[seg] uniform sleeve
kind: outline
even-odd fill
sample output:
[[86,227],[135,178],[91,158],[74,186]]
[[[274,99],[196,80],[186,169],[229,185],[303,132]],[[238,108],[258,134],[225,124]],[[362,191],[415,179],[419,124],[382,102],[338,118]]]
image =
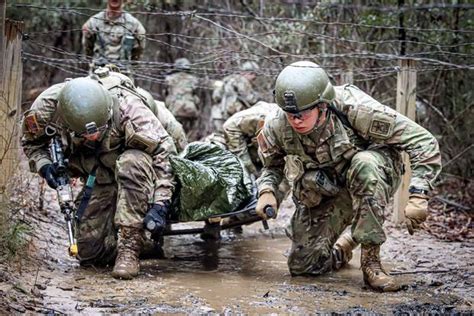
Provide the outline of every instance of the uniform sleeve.
[[89,18],[86,22],[82,27],[82,45],[84,50],[84,54],[88,56],[93,56],[94,50],[94,46],[96,39],[96,34],[94,30],[93,22],[93,18]]
[[132,60],[139,60],[142,58],[144,50],[145,50],[146,42],[146,31],[142,23],[137,20],[136,21],[137,26],[136,24],[135,36],[136,40],[134,44],[134,46],[132,50],[132,57],[131,55]]
[[441,157],[438,142],[432,134],[422,127],[406,117],[390,108],[378,102],[357,88],[352,86],[345,89],[345,102],[344,108],[347,114],[349,121],[362,137],[376,143],[389,145],[406,152],[408,154],[412,171],[412,177],[410,185],[428,191],[433,188],[434,181],[441,171]]
[[37,172],[45,165],[52,163],[49,152],[48,144],[51,138],[45,134],[45,127],[52,122],[55,118],[57,103],[57,97],[62,86],[62,83],[49,88],[39,95],[37,99],[33,103],[30,109],[24,113],[22,124],[22,135],[21,142],[24,153],[28,158],[30,170],[32,172]]
[[277,142],[277,139],[275,131],[270,121],[272,117],[267,117],[264,127],[257,135],[257,140],[259,148],[258,151],[260,159],[263,163],[263,167],[261,175],[257,180],[257,185],[259,194],[268,191],[272,192],[277,195],[279,185],[283,178],[284,159],[285,153]]
[[242,124],[251,124],[251,122],[244,122],[246,117],[243,117],[234,115],[225,122],[223,126],[224,133],[229,151],[233,153],[242,161],[244,165],[250,173],[255,174],[257,173],[257,169],[253,163],[248,150],[248,146],[247,139],[254,135],[246,135]]
[[155,100],[157,107],[157,116],[167,132],[172,138],[177,149],[179,153],[184,150],[188,143],[186,135],[184,130],[182,126],[176,119],[170,111],[168,110],[163,102],[157,101]]
[[153,167],[156,174],[155,185],[154,202],[165,201],[170,201],[174,190],[175,184],[174,178],[169,158],[170,154],[176,154],[176,149],[170,137],[154,114],[135,96],[129,95],[123,101],[128,105],[121,109],[121,122],[122,128],[125,132],[125,147],[141,150],[149,154],[153,160]]

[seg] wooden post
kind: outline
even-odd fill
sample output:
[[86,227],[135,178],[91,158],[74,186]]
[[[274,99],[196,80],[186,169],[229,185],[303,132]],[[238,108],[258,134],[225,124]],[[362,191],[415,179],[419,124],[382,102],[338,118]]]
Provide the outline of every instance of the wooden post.
[[[416,112],[416,76],[415,61],[413,60],[404,59],[399,61],[400,71],[398,72],[397,81],[396,110],[407,117],[414,121]],[[393,221],[396,223],[402,223],[404,220],[404,209],[407,203],[409,195],[408,190],[411,177],[411,171],[407,153],[403,153],[403,159],[405,167],[405,173],[402,179],[402,182],[394,198],[394,204]]]
[[[0,57],[4,56],[5,47],[4,43],[5,31],[5,22],[6,4],[6,0],[0,0]],[[3,78],[4,66],[4,62],[3,57],[0,63],[0,89],[3,87]],[[0,97],[2,94],[3,96],[3,90],[0,90]]]
[[4,48],[0,56],[2,63],[2,71],[0,74],[0,164],[0,202],[4,201],[6,189],[9,183],[11,183],[11,177],[17,169],[18,165],[19,143],[19,132],[20,128],[19,124],[21,111],[22,69],[21,52],[22,33],[24,23],[6,20],[2,31],[4,31],[1,44]]

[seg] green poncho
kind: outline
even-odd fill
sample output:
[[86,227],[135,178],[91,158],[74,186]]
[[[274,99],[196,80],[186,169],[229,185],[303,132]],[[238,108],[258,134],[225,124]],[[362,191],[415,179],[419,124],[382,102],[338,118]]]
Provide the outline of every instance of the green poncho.
[[193,142],[178,156],[172,156],[170,160],[178,185],[173,199],[174,210],[180,222],[205,220],[210,216],[234,211],[252,196],[252,181],[237,157],[228,151],[223,149],[216,145],[202,142]]

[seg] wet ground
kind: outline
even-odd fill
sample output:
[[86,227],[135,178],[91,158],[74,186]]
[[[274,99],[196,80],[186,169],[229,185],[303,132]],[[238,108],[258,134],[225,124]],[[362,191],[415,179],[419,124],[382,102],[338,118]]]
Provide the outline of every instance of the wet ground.
[[306,314],[311,312],[354,313],[367,312],[385,314],[389,313],[402,314],[409,312],[450,313],[470,313],[474,308],[473,275],[474,242],[440,242],[424,232],[411,238],[403,229],[387,226],[389,238],[383,249],[382,256],[387,268],[395,274],[406,287],[403,291],[387,294],[374,292],[364,287],[359,264],[360,253],[357,249],[349,266],[338,272],[315,278],[305,277],[291,277],[287,271],[285,254],[290,246],[290,240],[284,235],[284,229],[289,219],[291,208],[288,204],[277,220],[270,222],[271,229],[264,232],[260,223],[245,227],[243,235],[236,237],[225,233],[220,243],[205,243],[197,236],[175,236],[166,238],[164,250],[167,258],[142,260],[142,270],[138,278],[130,281],[117,281],[110,276],[111,268],[80,268],[76,261],[68,257],[66,251],[66,234],[61,217],[52,209],[45,210],[45,214],[32,214],[31,219],[37,226],[31,251],[36,253],[36,259],[24,262],[21,275],[0,284],[0,299],[8,300],[8,312],[81,313],[193,313],[197,314],[208,313],[287,313]]

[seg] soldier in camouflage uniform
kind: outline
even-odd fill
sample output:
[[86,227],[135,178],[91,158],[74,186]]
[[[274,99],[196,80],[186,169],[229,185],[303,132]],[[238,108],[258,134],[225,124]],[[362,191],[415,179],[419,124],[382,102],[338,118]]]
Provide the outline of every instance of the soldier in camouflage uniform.
[[166,84],[167,85],[165,103],[169,108],[171,112],[183,126],[186,132],[189,133],[193,128],[193,124],[199,115],[198,106],[200,101],[198,96],[196,95],[199,79],[195,76],[189,73],[190,69],[190,63],[188,59],[184,58],[178,58],[174,64],[174,72],[165,78]]
[[256,103],[259,99],[259,95],[253,88],[252,83],[256,78],[259,67],[254,61],[248,61],[243,63],[240,69],[240,73],[232,74],[224,78],[221,84],[216,85],[212,97],[215,104],[212,109],[211,114],[211,125],[213,128],[214,132],[221,133],[223,123],[232,115],[250,107]]
[[185,132],[182,126],[168,109],[162,101],[155,100],[151,94],[147,91],[141,88],[137,88],[137,92],[146,98],[146,102],[149,107],[155,115],[159,120],[167,132],[173,140],[178,152],[182,152],[188,143]]
[[[406,224],[411,235],[427,217],[428,193],[433,187],[433,182],[441,170],[441,158],[437,141],[429,132],[401,114],[375,100],[353,85],[332,86],[325,71],[312,62],[302,61],[287,66],[277,77],[275,88],[276,103],[282,108],[276,114],[266,119],[264,127],[257,137],[260,157],[264,165],[258,184],[259,197],[256,210],[260,216],[265,217],[263,210],[266,205],[277,207],[275,193],[284,174],[293,188],[293,199],[297,207],[291,222],[292,234],[292,245],[287,264],[292,275],[317,275],[339,268],[352,257],[352,250],[357,244],[361,244],[361,267],[365,283],[377,291],[394,291],[400,289],[396,281],[387,274],[381,265],[379,251],[386,238],[382,225],[385,217],[392,213],[386,205],[398,188],[403,170],[401,151],[407,152],[412,168],[412,175],[409,200],[405,210]],[[351,233],[341,235],[346,227],[352,222]]]
[[77,257],[82,265],[93,264],[107,264],[116,260],[112,274],[115,278],[131,279],[139,273],[138,256],[143,243],[143,221],[147,212],[158,212],[162,217],[161,228],[166,226],[165,220],[175,184],[168,156],[176,152],[175,146],[159,121],[147,107],[139,96],[125,84],[128,78],[120,74],[104,78],[105,84],[89,77],[75,79],[52,86],[42,93],[34,102],[30,110],[24,113],[22,146],[29,160],[31,171],[39,173],[53,189],[58,186],[56,170],[47,148],[51,137],[45,131],[54,127],[61,136],[64,152],[69,161],[68,172],[71,177],[87,179],[87,183],[77,200],[77,205],[84,201],[82,197],[86,192],[86,187],[92,187],[90,199],[83,210],[84,214],[80,216],[81,206],[77,210],[76,235],[78,250]]
[[130,61],[137,61],[141,59],[145,47],[146,37],[145,38],[146,31],[142,24],[134,17],[130,14],[122,10],[122,0],[108,0],[107,9],[89,18],[82,28],[82,43],[85,54],[93,58],[91,66],[91,70],[109,63],[120,65],[122,71],[131,72]]
[[258,147],[256,139],[257,132],[262,128],[265,120],[265,117],[278,110],[277,104],[273,103],[269,103],[262,101],[258,101],[254,106],[234,114],[224,123],[223,127],[225,140],[228,150],[235,154],[243,163],[249,173],[258,177],[262,166],[257,153]]

